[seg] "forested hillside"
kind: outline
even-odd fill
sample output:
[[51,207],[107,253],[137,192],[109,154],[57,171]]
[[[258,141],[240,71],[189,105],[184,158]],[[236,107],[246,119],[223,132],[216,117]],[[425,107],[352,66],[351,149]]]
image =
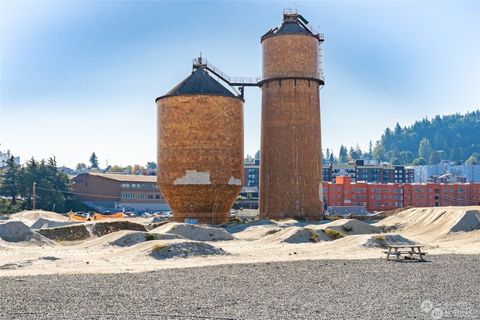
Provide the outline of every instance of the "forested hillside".
[[394,129],[387,128],[379,141],[376,142],[373,151],[373,157],[379,160],[385,161],[389,161],[395,164],[422,164],[429,163],[434,164],[438,163],[442,160],[450,160],[460,163],[466,162],[472,164],[476,164],[480,159],[480,110],[464,114],[456,114],[444,116],[437,116],[430,120],[424,119],[420,121],[416,121],[413,125],[406,127],[402,127],[397,123]]

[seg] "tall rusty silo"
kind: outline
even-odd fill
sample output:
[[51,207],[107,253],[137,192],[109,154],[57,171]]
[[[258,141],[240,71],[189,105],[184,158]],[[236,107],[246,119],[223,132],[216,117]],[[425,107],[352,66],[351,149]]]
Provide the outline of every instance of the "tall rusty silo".
[[196,219],[202,223],[221,223],[228,222],[230,209],[242,187],[243,175],[243,99],[235,95],[215,79],[203,68],[198,68],[188,77],[165,95],[156,99],[157,106],[158,170],[157,180],[161,191],[172,210],[174,221],[182,222],[186,219]]
[[260,83],[262,91],[261,154],[260,165],[260,217],[277,218],[293,217],[298,218],[319,219],[323,208],[321,145],[320,120],[320,88],[324,83],[320,65],[323,35],[314,32],[305,19],[295,11],[284,11],[282,25],[266,33],[261,39],[263,54],[263,77]]

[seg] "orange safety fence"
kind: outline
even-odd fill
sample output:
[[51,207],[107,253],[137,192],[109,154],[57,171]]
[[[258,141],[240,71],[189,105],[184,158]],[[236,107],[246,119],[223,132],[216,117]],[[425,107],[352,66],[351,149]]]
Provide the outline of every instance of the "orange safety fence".
[[106,215],[98,213],[95,213],[93,217],[94,220],[114,219],[123,218],[126,216],[121,212],[116,213],[107,215]]
[[94,213],[91,217],[92,218],[88,219],[85,217],[72,213],[68,214],[68,217],[73,221],[82,221],[82,222],[86,221],[112,219],[124,218],[126,216],[122,212],[118,212],[118,213],[106,215],[98,213]]

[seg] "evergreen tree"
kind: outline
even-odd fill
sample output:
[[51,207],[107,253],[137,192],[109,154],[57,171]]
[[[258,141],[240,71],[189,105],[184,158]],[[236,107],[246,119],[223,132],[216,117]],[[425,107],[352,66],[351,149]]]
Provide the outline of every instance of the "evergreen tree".
[[154,163],[153,161],[151,162],[147,162],[147,168],[151,170],[155,170],[157,169],[157,165],[155,161]]
[[329,159],[329,164],[334,164],[335,162],[334,155],[335,154],[331,153]]
[[97,169],[99,168],[98,159],[95,153],[96,152],[93,152],[89,159],[91,166],[91,168]]
[[347,163],[348,159],[348,153],[347,148],[343,145],[341,145],[340,148],[338,160],[341,164]]
[[419,157],[426,159],[429,159],[432,151],[431,145],[429,139],[425,138],[423,138],[420,142],[418,152]]
[[462,148],[460,147],[458,142],[455,142],[452,152],[451,160],[456,162],[460,162],[463,160],[464,156]]
[[369,142],[369,145],[368,156],[370,159],[373,155],[373,144],[371,139]]
[[433,150],[430,155],[429,162],[429,164],[439,164],[441,161],[441,153],[439,151],[435,150]]
[[20,191],[20,166],[16,164],[13,156],[8,159],[6,163],[6,167],[1,175],[0,195],[6,196],[11,198],[11,204],[16,206],[17,202],[17,197]]

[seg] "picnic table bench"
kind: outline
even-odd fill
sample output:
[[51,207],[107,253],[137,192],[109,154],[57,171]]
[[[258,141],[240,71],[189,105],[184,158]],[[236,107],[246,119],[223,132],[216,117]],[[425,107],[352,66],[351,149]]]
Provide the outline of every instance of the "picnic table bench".
[[382,252],[386,254],[386,259],[389,260],[391,256],[395,256],[398,262],[403,254],[405,259],[410,260],[414,260],[425,261],[424,257],[428,252],[422,252],[423,245],[387,245],[388,250]]

